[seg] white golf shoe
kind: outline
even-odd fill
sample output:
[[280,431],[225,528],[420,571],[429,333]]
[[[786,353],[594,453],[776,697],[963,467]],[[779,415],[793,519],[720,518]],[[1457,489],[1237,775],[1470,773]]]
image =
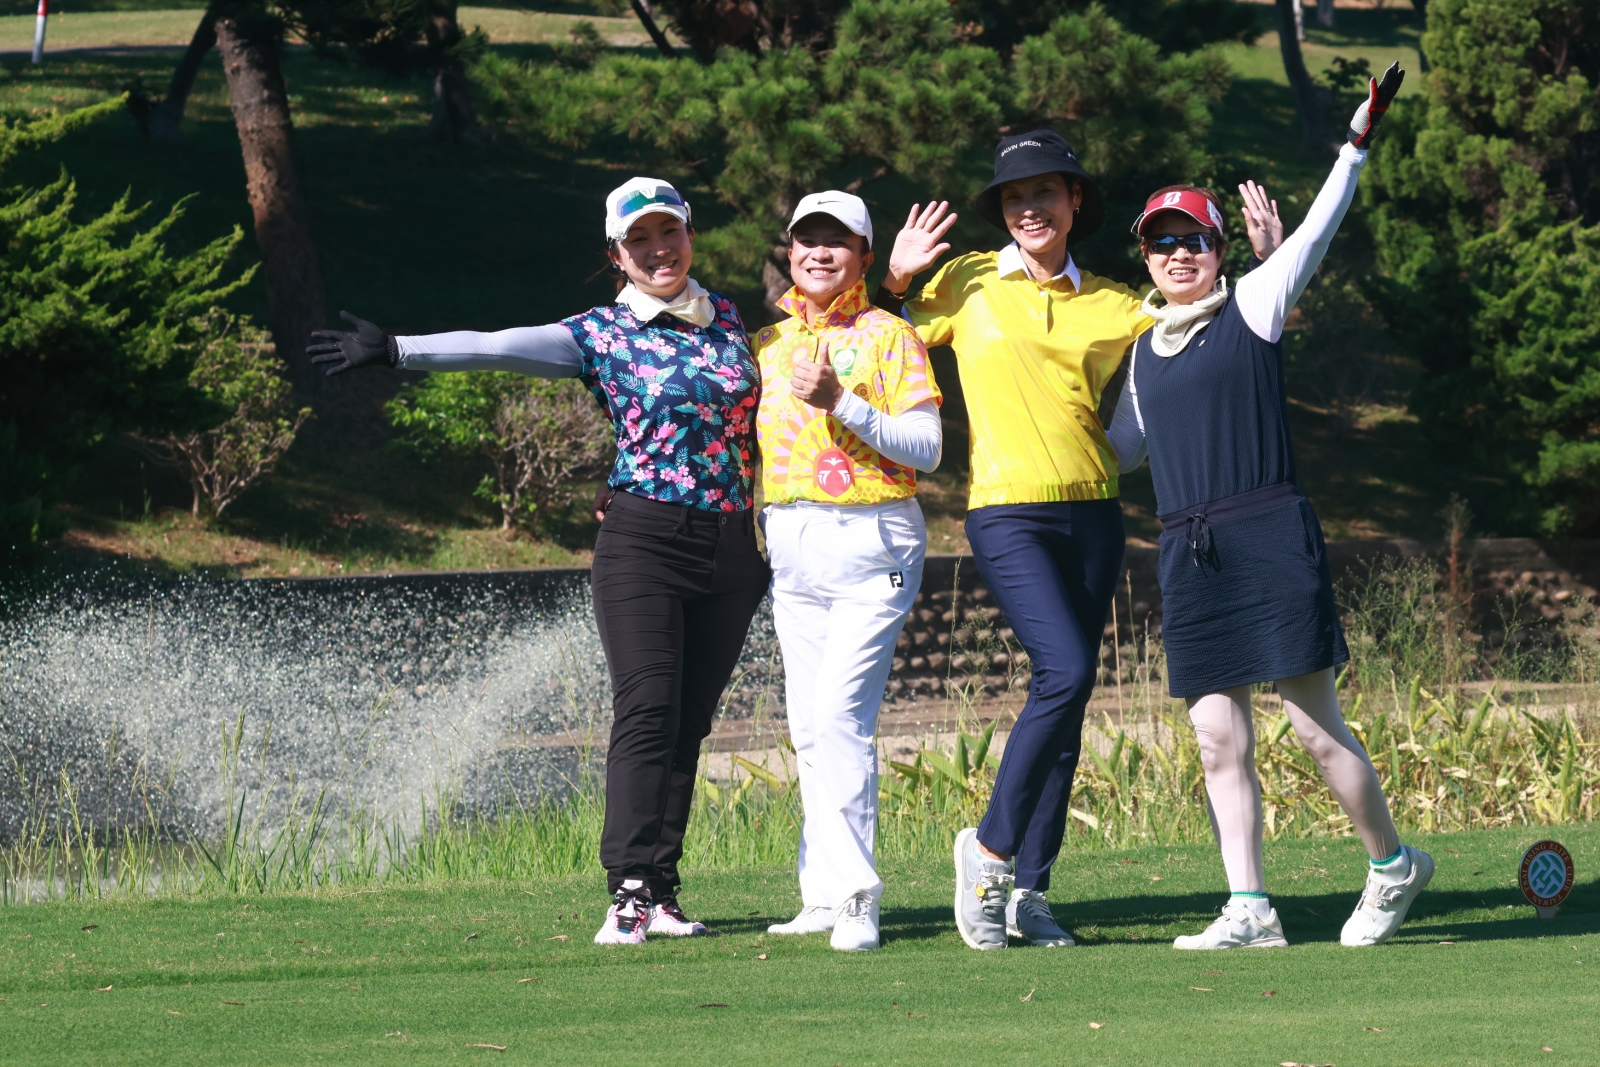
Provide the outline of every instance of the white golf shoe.
[[689,919],[682,910],[675,897],[652,906],[646,933],[682,937],[707,935],[707,927],[701,922]]
[[778,935],[801,935],[831,931],[835,927],[836,909],[820,906],[806,906],[789,922],[770,925],[767,929],[768,933]]
[[1232,900],[1223,907],[1220,917],[1198,935],[1178,936],[1173,943],[1174,948],[1182,950],[1211,950],[1241,948],[1267,948],[1288,946],[1276,909],[1269,909],[1266,916],[1260,916],[1246,904]]
[[1430,881],[1436,868],[1430,854],[1409,846],[1401,847],[1410,864],[1394,864],[1404,870],[1403,877],[1391,870],[1371,869],[1362,895],[1355,910],[1342,929],[1341,942],[1344,946],[1359,947],[1380,945],[1389,939],[1403,923],[1411,904]]
[[830,942],[833,949],[841,951],[870,951],[880,948],[879,924],[880,914],[878,901],[867,891],[860,891],[850,897],[838,910],[833,928]]
[[626,886],[615,893],[614,902],[608,910],[604,924],[594,937],[595,944],[644,944],[651,911],[648,899],[635,892],[632,886]]

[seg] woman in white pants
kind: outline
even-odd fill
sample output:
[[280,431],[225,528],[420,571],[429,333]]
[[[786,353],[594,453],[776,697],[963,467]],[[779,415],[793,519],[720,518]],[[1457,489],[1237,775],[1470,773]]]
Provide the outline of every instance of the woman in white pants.
[[[1134,225],[1151,275],[1166,303],[1144,305],[1157,325],[1137,342],[1109,435],[1124,473],[1149,458],[1163,528],[1158,566],[1164,603],[1163,635],[1170,695],[1187,700],[1200,745],[1210,811],[1232,893],[1219,918],[1201,933],[1175,939],[1180,950],[1287,945],[1281,923],[1267,896],[1262,863],[1263,803],[1256,768],[1250,685],[1275,680],[1290,722],[1359,835],[1370,859],[1366,889],[1340,935],[1345,946],[1379,945],[1394,934],[1435,869],[1427,853],[1401,844],[1378,778],[1365,750],[1346,728],[1335,690],[1334,670],[1350,658],[1335,607],[1322,532],[1311,504],[1298,489],[1288,423],[1281,348],[1284,323],[1320,263],[1354,195],[1373,131],[1404,76],[1396,65],[1370,87],[1337,162],[1299,229],[1232,290],[1220,275],[1223,217],[1216,195],[1190,185],[1157,190]],[[1243,191],[1250,230],[1277,225],[1276,210],[1253,185]]]
[[799,851],[799,874],[804,908],[794,920],[768,928],[775,935],[830,931],[834,949],[857,952],[879,947],[879,900],[883,887],[873,859],[878,793],[876,722],[896,643],[919,589],[926,545],[924,520],[915,498],[916,472],[936,469],[942,446],[938,391],[922,341],[905,321],[872,306],[861,277],[872,262],[872,226],[865,204],[851,193],[825,192],[804,197],[791,220],[789,254],[793,287],[778,303],[790,318],[759,332],[755,343],[764,386],[757,421],[767,507],[763,520],[773,577],[771,589],[774,619],[784,658],[789,729],[796,753],[805,814]]

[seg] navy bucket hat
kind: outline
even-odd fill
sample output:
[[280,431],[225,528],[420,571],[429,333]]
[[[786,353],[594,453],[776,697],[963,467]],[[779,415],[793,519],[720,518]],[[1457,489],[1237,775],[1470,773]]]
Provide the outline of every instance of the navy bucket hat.
[[1068,237],[1068,245],[1074,245],[1091,236],[1103,225],[1105,215],[1103,199],[1097,184],[1078,161],[1072,147],[1054,130],[1038,129],[1001,139],[995,151],[993,180],[977,195],[976,207],[982,217],[1002,230],[1006,227],[1000,204],[1000,187],[1007,182],[1052,173],[1068,174],[1077,178],[1082,192],[1082,201]]

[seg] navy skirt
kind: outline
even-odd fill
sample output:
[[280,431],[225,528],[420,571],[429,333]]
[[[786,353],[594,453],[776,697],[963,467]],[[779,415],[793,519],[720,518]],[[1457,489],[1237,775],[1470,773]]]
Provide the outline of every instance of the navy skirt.
[[1349,653],[1337,615],[1322,529],[1310,502],[1291,485],[1273,486],[1164,517],[1158,567],[1163,603],[1162,638],[1167,662],[1169,694],[1177,698],[1196,697],[1240,686],[1310,674],[1347,661]]

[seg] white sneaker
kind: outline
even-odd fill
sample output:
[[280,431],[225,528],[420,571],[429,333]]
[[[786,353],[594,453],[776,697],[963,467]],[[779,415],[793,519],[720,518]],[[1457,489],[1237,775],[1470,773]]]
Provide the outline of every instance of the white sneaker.
[[1267,948],[1288,946],[1276,910],[1271,908],[1265,917],[1260,916],[1246,904],[1230,900],[1223,908],[1220,916],[1199,935],[1178,936],[1172,944],[1176,950],[1210,950],[1240,948]]
[[1429,854],[1409,846],[1401,846],[1410,863],[1404,878],[1398,879],[1382,870],[1370,869],[1365,888],[1357,907],[1342,929],[1341,944],[1352,947],[1376,946],[1387,941],[1404,922],[1409,908],[1416,897],[1428,884],[1434,872],[1434,862]]
[[637,895],[625,887],[618,890],[607,913],[605,922],[594,938],[595,944],[644,944],[651,910],[648,900]]
[[831,948],[841,951],[870,951],[880,948],[879,925],[880,910],[878,902],[866,891],[860,891],[849,898],[838,910],[831,937]]
[[704,924],[687,918],[674,897],[651,907],[646,933],[680,937],[705,935],[708,931]]
[[819,906],[808,906],[803,908],[796,917],[788,922],[770,925],[766,932],[777,935],[800,935],[831,931],[835,925],[835,909]]

